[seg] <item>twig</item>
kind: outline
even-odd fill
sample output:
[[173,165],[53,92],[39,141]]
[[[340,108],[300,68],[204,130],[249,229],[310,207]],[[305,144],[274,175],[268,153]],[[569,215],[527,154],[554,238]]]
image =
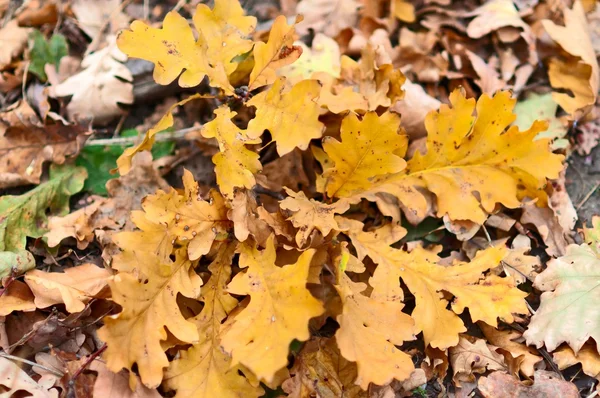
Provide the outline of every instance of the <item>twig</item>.
[[[117,137],[105,139],[100,139],[88,140],[83,146],[119,146],[135,144],[141,140],[136,136],[132,136],[130,137]],[[166,132],[155,135],[155,142],[160,142],[184,139],[188,133],[199,130],[201,127],[191,127],[171,132]]]
[[20,357],[11,355],[0,351],[0,357],[2,357],[20,362],[25,363],[29,365],[43,369],[59,377],[63,377],[64,375],[63,373],[57,370],[28,360]]
[[590,198],[600,186],[600,181],[597,181],[594,187],[586,195],[580,202],[576,207],[576,210],[579,211],[579,210]]
[[106,343],[104,343],[96,352],[92,353],[73,375],[69,381],[69,386],[73,386],[77,378],[90,364],[92,362],[103,352],[105,351],[107,347]]

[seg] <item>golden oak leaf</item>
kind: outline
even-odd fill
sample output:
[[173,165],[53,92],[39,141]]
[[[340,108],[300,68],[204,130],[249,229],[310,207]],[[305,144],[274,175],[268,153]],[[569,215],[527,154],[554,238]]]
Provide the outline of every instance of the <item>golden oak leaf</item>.
[[156,139],[155,135],[173,126],[174,121],[172,112],[176,107],[181,106],[192,100],[202,98],[213,97],[198,94],[194,94],[172,105],[164,116],[150,129],[146,132],[141,142],[135,146],[125,149],[122,154],[117,160],[118,171],[122,175],[128,174],[132,167],[133,158],[136,153],[143,151],[150,151]]
[[299,248],[305,247],[314,229],[319,230],[323,236],[327,236],[331,231],[340,229],[334,218],[335,214],[343,213],[348,210],[350,206],[347,201],[339,201],[333,204],[327,205],[312,199],[308,199],[302,191],[296,193],[286,188],[286,191],[289,197],[280,202],[280,208],[288,210],[294,214],[288,218],[295,227],[299,229],[296,235],[296,242]]
[[[290,64],[299,58],[302,52],[302,48],[294,45],[295,25],[288,25],[285,16],[281,15],[274,20],[267,43],[261,42],[255,43],[253,52],[255,64],[250,74],[250,78],[248,88],[251,90],[273,83],[277,77],[277,70],[282,67]],[[301,17],[297,17],[295,24],[301,21]]]
[[[491,98],[484,94],[477,103],[477,118],[472,116],[475,106],[475,100],[466,98],[464,93],[456,89],[450,96],[452,108],[443,104],[439,111],[428,114],[425,122],[428,133],[426,154],[417,152],[402,172],[374,178],[372,182],[373,187],[367,191],[345,192],[342,197],[359,196],[371,199],[374,193],[385,192],[395,195],[407,209],[416,215],[424,216],[428,209],[426,196],[418,190],[426,189],[436,194],[438,213],[439,218],[447,214],[453,220],[470,220],[481,224],[498,203],[510,208],[521,206],[520,198],[536,197],[540,206],[546,203],[547,195],[543,190],[548,178],[557,178],[562,168],[563,156],[553,154],[549,148],[550,140],[543,139],[535,140],[536,135],[547,126],[547,122],[535,122],[529,130],[521,133],[516,126],[508,127],[516,118],[512,111],[516,101],[509,92],[500,92]],[[389,161],[390,154],[383,161]],[[369,132],[373,137],[377,132]]]
[[256,18],[252,16],[246,16],[243,9],[237,0],[216,0],[212,11],[206,4],[198,4],[193,20],[195,25],[207,44],[207,56],[211,65],[220,64],[224,66],[225,72],[229,75],[236,69],[237,63],[233,61],[235,57],[250,51],[253,45],[252,41],[245,38],[254,30],[256,23]]
[[294,43],[302,48],[302,55],[292,64],[283,67],[278,70],[277,74],[284,77],[293,84],[295,84],[303,80],[312,78],[324,81],[330,81],[340,77],[341,66],[340,61],[340,51],[338,43],[333,39],[321,33],[317,33],[312,40],[312,47],[308,47],[301,40]]
[[199,32],[199,36],[196,40],[192,29],[185,18],[173,11],[167,14],[160,29],[153,28],[140,21],[134,21],[129,30],[123,31],[118,38],[118,48],[129,56],[146,60],[155,64],[154,79],[159,84],[169,84],[179,76],[179,86],[184,87],[195,87],[208,75],[210,85],[221,88],[228,94],[233,94],[233,88],[228,80],[228,74],[235,70],[234,57],[250,50],[252,43],[243,37],[253,30],[256,22],[255,17],[243,17],[243,11],[236,0],[217,0],[212,12],[206,5],[199,4],[194,19],[194,23]]
[[323,141],[323,148],[334,165],[324,170],[322,177],[325,185],[323,191],[330,197],[346,197],[353,192],[367,190],[371,187],[371,181],[374,177],[402,171],[406,166],[406,161],[402,158],[406,152],[408,140],[400,126],[400,117],[395,113],[387,112],[379,116],[374,112],[367,112],[361,120],[354,114],[350,113],[343,119],[341,127],[341,143],[332,137],[326,137]]
[[178,251],[175,261],[163,261],[157,256],[146,256],[146,260],[142,265],[145,278],[141,280],[133,274],[121,271],[110,284],[113,300],[123,308],[121,313],[104,318],[104,326],[98,330],[98,335],[108,346],[106,352],[107,366],[112,372],[117,372],[124,368],[130,369],[136,364],[143,383],[150,388],[155,388],[160,384],[163,377],[163,369],[170,364],[161,343],[168,338],[167,329],[176,338],[183,342],[194,343],[199,339],[198,331],[194,323],[184,318],[180,311],[177,301],[178,294],[195,299],[199,294],[202,280],[194,271],[191,263],[186,257],[184,251]]
[[348,360],[357,363],[358,373],[356,383],[365,391],[370,383],[381,385],[389,383],[392,379],[403,380],[409,377],[414,368],[411,357],[394,346],[403,345],[405,340],[414,340],[416,331],[413,319],[402,312],[403,304],[397,301],[380,300],[360,294],[367,288],[366,284],[352,282],[348,276],[342,272],[336,287],[343,304],[342,314],[336,318],[340,326],[335,335],[342,356]]
[[146,197],[143,206],[147,218],[166,227],[169,236],[178,239],[182,242],[187,242],[187,252],[190,259],[195,260],[201,256],[208,253],[214,241],[220,236],[226,236],[232,224],[227,217],[227,209],[223,197],[215,190],[211,190],[209,201],[205,201],[200,197],[198,184],[188,170],[184,170],[183,180],[184,186],[183,196],[173,189],[169,193],[159,190],[156,194]]
[[205,303],[201,313],[192,320],[197,325],[199,336],[199,341],[186,351],[180,351],[180,357],[171,363],[165,373],[164,386],[177,391],[176,397],[204,397],[209,398],[216,397],[258,397],[265,392],[259,387],[254,387],[242,376],[238,372],[238,367],[231,367],[231,358],[220,349],[220,335],[221,323],[238,304],[237,300],[227,293],[226,288],[231,276],[231,263],[235,248],[235,244],[228,243],[222,246],[217,255],[208,268],[211,273],[211,277],[202,289],[201,300]]
[[405,95],[401,87],[406,80],[404,75],[390,64],[377,65],[375,49],[369,44],[363,51],[360,60],[356,61],[346,55],[341,57],[341,77],[337,84],[327,85],[323,89],[319,98],[319,104],[327,107],[332,113],[340,113],[348,111],[374,111],[379,107],[389,107]]
[[322,137],[324,126],[319,120],[320,107],[316,101],[319,95],[321,86],[317,80],[304,80],[294,85],[291,90],[285,90],[285,78],[278,78],[269,89],[254,96],[247,104],[257,108],[255,118],[248,123],[247,135],[252,138],[258,138],[268,129],[277,145],[277,152],[281,156],[291,152],[297,147],[306,151],[311,140]]
[[460,386],[460,382],[475,382],[475,377],[474,373],[484,373],[488,370],[492,370],[507,369],[503,356],[496,351],[496,347],[486,343],[484,339],[478,339],[465,335],[461,335],[457,346],[449,348],[449,358],[454,374],[453,380]]
[[[450,266],[439,265],[440,259],[436,253],[417,247],[409,253],[404,251],[392,248],[385,239],[378,239],[373,236],[378,232],[363,232],[361,222],[351,222],[338,217],[338,222],[344,234],[349,236],[355,247],[361,247],[378,266],[369,283],[388,298],[402,298],[402,289],[399,288],[400,278],[415,297],[415,308],[412,314],[418,328],[423,331],[425,343],[437,348],[444,349],[458,344],[458,334],[467,331],[462,320],[456,315],[461,313],[468,307],[472,321],[481,320],[490,325],[497,326],[497,317],[512,323],[514,313],[528,313],[524,298],[528,295],[515,287],[513,278],[503,278],[492,275],[484,277],[486,271],[498,265],[506,254],[506,249],[494,247],[479,251],[471,263],[457,262]],[[452,311],[446,309],[448,302],[442,292],[447,292],[455,298],[452,304]]]
[[480,321],[478,324],[488,342],[502,350],[506,362],[512,375],[520,372],[527,377],[533,377],[536,364],[543,360],[543,357],[536,355],[536,350],[522,343],[514,341],[520,338],[522,339],[522,335],[518,332],[513,330],[499,330],[488,325]]
[[323,398],[347,397],[360,398],[367,398],[369,394],[354,383],[357,376],[357,368],[356,363],[348,361],[341,355],[334,339],[330,338],[317,338],[306,343],[298,355],[290,372],[293,377],[285,381],[281,388],[287,393],[289,398],[305,398],[316,395]]
[[78,266],[65,269],[64,273],[54,272],[46,272],[38,270],[32,270],[25,274],[25,281],[35,296],[35,305],[39,308],[46,308],[56,304],[64,303],[67,311],[71,313],[84,311],[86,303],[100,293],[107,285],[112,274],[109,270],[97,266],[93,264],[88,263]]
[[273,380],[276,372],[286,366],[289,345],[294,339],[302,341],[309,339],[308,320],[323,313],[323,305],[312,296],[306,287],[310,263],[315,250],[308,250],[301,254],[296,263],[281,267],[275,266],[276,254],[272,236],[267,242],[265,250],[261,252],[246,242],[239,247],[240,257],[239,262],[240,268],[247,268],[246,272],[236,275],[227,288],[230,293],[241,295],[250,295],[250,303],[236,316],[234,321],[222,338],[221,343],[225,351],[232,355],[232,365],[242,364],[251,370],[258,379],[263,379],[269,382]]
[[245,147],[245,143],[256,144],[262,141],[258,138],[252,139],[241,129],[236,126],[231,120],[237,113],[230,110],[226,104],[214,110],[215,118],[211,121],[206,123],[201,131],[201,135],[206,138],[216,138],[220,151],[212,157],[218,184],[223,195],[229,198],[233,196],[235,187],[244,187],[250,189],[256,184],[254,174],[263,169],[259,159],[259,155]]
[[391,12],[395,17],[404,22],[410,23],[415,21],[415,10],[414,6],[410,1],[402,0],[393,0],[391,3]]

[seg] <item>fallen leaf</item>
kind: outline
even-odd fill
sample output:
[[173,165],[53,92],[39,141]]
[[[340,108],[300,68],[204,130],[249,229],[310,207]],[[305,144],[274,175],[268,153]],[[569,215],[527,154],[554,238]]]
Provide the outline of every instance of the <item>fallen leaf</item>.
[[496,351],[496,347],[486,343],[484,339],[479,339],[465,335],[461,335],[458,344],[454,347],[449,347],[449,358],[454,374],[453,380],[458,386],[462,382],[471,382],[475,381],[475,373],[484,373],[488,370],[494,370],[507,369],[503,356]]
[[427,94],[421,85],[416,84],[407,79],[402,87],[405,93],[404,98],[400,101],[398,101],[389,109],[401,115],[402,121],[402,126],[412,140],[423,137],[427,135],[424,122],[427,114],[432,111],[437,111],[441,104],[441,102]]
[[358,12],[361,5],[359,1],[355,0],[301,0],[296,7],[296,13],[304,16],[304,20],[298,25],[298,34],[305,35],[311,29],[318,33],[323,33],[331,38],[336,37],[339,32],[345,28],[354,26],[358,18]]
[[534,285],[538,290],[542,291],[540,307],[532,317],[529,325],[524,335],[528,343],[540,348],[544,344],[549,352],[555,350],[561,343],[566,342],[576,354],[591,336],[595,341],[600,341],[599,327],[600,317],[595,313],[593,304],[599,299],[599,293],[595,288],[600,282],[597,273],[597,269],[600,265],[600,260],[591,248],[584,244],[580,245],[569,245],[564,256],[548,261],[547,269],[536,277]]
[[47,389],[41,386],[37,383],[22,369],[16,364],[10,360],[2,357],[0,357],[0,383],[9,390],[4,393],[9,397],[18,394],[19,391],[25,391],[30,394],[33,398],[58,398],[59,395],[57,389]]
[[562,380],[552,372],[536,371],[533,385],[527,385],[522,383],[517,379],[501,371],[496,371],[485,377],[478,378],[478,389],[484,398],[511,397],[545,398],[551,396],[559,396],[563,398],[576,398],[580,397],[579,391],[575,385],[567,381]]
[[25,281],[35,296],[35,305],[39,308],[46,308],[56,304],[60,304],[64,303],[68,312],[73,313],[82,311],[89,300],[95,297],[106,287],[111,276],[111,272],[104,268],[99,267],[93,264],[87,263],[82,265],[65,269],[65,273],[51,272],[46,272],[38,270],[31,270],[25,274]]
[[[318,98],[321,86],[317,80],[303,80],[292,87],[289,91],[285,89],[285,78],[278,78],[268,90],[258,94],[248,101],[247,105],[257,107],[255,118],[249,122],[246,134],[252,139],[258,139],[267,129],[276,143],[279,156],[292,152],[296,147],[302,150],[307,150],[311,140],[321,138],[324,130],[324,125],[319,120],[320,107],[318,103]],[[302,117],[302,123],[298,122]]]
[[538,134],[537,138],[547,138],[553,140],[552,147],[555,149],[565,148],[569,144],[564,138],[567,133],[567,129],[556,116],[556,113],[558,105],[555,101],[551,93],[539,95],[532,93],[525,99],[517,103],[513,111],[517,117],[512,124],[517,126],[522,130],[529,128],[536,120],[546,120],[548,123],[548,129]]
[[0,251],[0,278],[7,277],[13,275],[15,276],[20,275],[36,267],[36,261],[32,254],[26,250],[17,250],[15,251]]
[[0,70],[5,68],[14,58],[19,56],[24,50],[26,48],[29,35],[32,30],[31,28],[23,28],[19,26],[18,21],[14,19],[5,24],[0,31],[0,42],[1,46],[0,55]]
[[560,225],[557,218],[551,209],[538,207],[534,204],[529,204],[523,207],[523,213],[520,220],[523,225],[530,224],[535,226],[546,246],[546,252],[552,256],[560,256],[564,254],[567,246],[567,242],[564,235],[564,230]]
[[323,313],[323,308],[320,302],[311,296],[305,286],[307,282],[309,266],[315,250],[304,251],[295,264],[290,264],[280,268],[275,265],[276,255],[272,236],[267,242],[265,250],[261,252],[246,242],[239,247],[240,256],[239,263],[241,268],[247,268],[246,272],[236,275],[227,287],[231,294],[250,295],[252,301],[236,317],[231,327],[222,338],[221,344],[225,351],[232,356],[232,367],[240,363],[252,371],[258,379],[264,379],[268,382],[273,380],[276,372],[286,365],[289,345],[293,339],[301,341],[308,340],[310,336],[308,325],[310,319]]
[[5,195],[0,198],[0,213],[2,217],[0,221],[0,251],[17,251],[25,249],[27,237],[38,238],[47,232],[48,220],[48,215],[65,215],[68,211],[69,197],[81,190],[86,174],[85,169],[65,165],[61,166],[53,165],[50,170],[50,177],[48,181],[22,195],[17,196]]
[[231,265],[235,244],[224,245],[208,268],[211,273],[211,277],[203,287],[201,299],[204,303],[203,311],[193,319],[197,326],[200,339],[190,349],[180,352],[180,357],[172,362],[165,373],[165,385],[168,389],[177,391],[176,397],[204,397],[209,398],[215,396],[229,398],[242,397],[259,397],[264,391],[259,387],[253,387],[243,376],[238,373],[239,366],[231,366],[231,357],[222,351],[220,347],[221,337],[221,323],[238,304],[237,300],[227,292],[227,284],[231,277]]
[[334,218],[336,213],[339,214],[344,213],[350,206],[348,202],[343,201],[339,201],[334,204],[326,205],[312,199],[308,199],[303,192],[296,193],[286,188],[286,191],[289,196],[280,202],[280,208],[288,210],[293,214],[288,219],[298,230],[296,237],[296,242],[299,248],[305,247],[313,231],[316,229],[320,231],[325,238],[332,230],[341,230]]
[[133,103],[133,95],[132,74],[123,63],[127,58],[116,46],[114,42],[108,46],[85,57],[81,63],[82,71],[70,77],[58,85],[50,88],[50,95],[54,97],[63,97],[72,96],[67,108],[67,112],[72,120],[93,120],[94,123],[105,124],[111,121],[116,117],[122,115],[123,111],[120,105],[128,105]]
[[44,82],[47,78],[44,68],[47,63],[58,67],[62,57],[68,55],[68,44],[66,38],[62,35],[57,33],[52,35],[49,40],[45,39],[41,32],[36,30],[30,36],[30,42],[29,59],[30,57],[29,71],[33,73]]
[[140,382],[139,377],[135,376],[136,382],[136,386],[134,390],[131,389],[129,383],[129,376],[125,370],[115,373],[111,372],[101,360],[95,360],[90,365],[90,369],[99,373],[94,383],[93,390],[93,398],[101,398],[105,397],[118,398],[161,398],[157,390],[147,388]]
[[390,13],[400,20],[404,22],[410,23],[415,21],[415,10],[414,6],[410,1],[404,0],[393,0],[391,3],[391,8]]
[[119,30],[127,27],[130,18],[122,12],[121,0],[74,0],[70,6],[70,8],[77,20],[78,26],[94,41],[98,41],[98,37],[107,30],[113,34]]
[[292,64],[279,68],[277,74],[286,78],[291,84],[295,84],[303,80],[308,79],[330,80],[334,78],[339,78],[341,69],[340,58],[340,51],[339,46],[335,40],[321,33],[317,33],[313,39],[311,48],[307,46],[301,41],[297,41],[293,44],[302,48],[302,53],[298,59]]
[[591,344],[585,344],[578,352],[576,355],[570,347],[562,347],[554,351],[552,358],[560,370],[563,370],[569,367],[580,363],[582,367],[583,372],[587,375],[598,379],[600,376],[600,356],[595,346]]
[[558,104],[575,118],[578,119],[590,112],[596,100],[599,87],[600,71],[593,46],[590,37],[590,32],[585,12],[580,1],[575,1],[571,10],[565,7],[564,12],[565,27],[560,26],[549,20],[542,20],[543,27],[551,37],[555,41],[568,53],[575,57],[580,57],[581,61],[573,60],[563,61],[554,57],[550,62],[548,73],[552,87],[558,90],[568,89],[574,96],[556,91],[551,94]]
[[39,184],[44,164],[49,161],[61,165],[69,158],[73,158],[78,154],[87,138],[86,129],[79,125],[65,125],[61,123],[39,127],[34,125],[13,124],[9,126],[3,126],[0,120],[0,188],[29,184]]
[[14,280],[9,285],[5,285],[3,293],[0,297],[0,316],[5,316],[15,311],[21,311],[28,312],[33,311],[37,308],[34,302],[34,296],[26,284],[18,280]]

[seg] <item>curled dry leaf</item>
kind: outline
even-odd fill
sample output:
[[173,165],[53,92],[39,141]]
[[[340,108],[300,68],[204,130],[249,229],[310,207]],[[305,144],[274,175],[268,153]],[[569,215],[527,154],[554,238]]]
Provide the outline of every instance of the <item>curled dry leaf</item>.
[[139,377],[135,377],[136,382],[134,391],[130,388],[129,380],[130,376],[125,369],[117,373],[111,372],[102,361],[98,360],[92,362],[89,366],[90,370],[96,371],[98,374],[93,387],[93,398],[101,398],[105,397],[118,398],[160,398],[161,396],[157,390],[149,389],[140,382]]
[[305,35],[311,29],[318,33],[323,33],[328,36],[334,38],[343,29],[349,27],[353,27],[358,19],[358,13],[360,6],[360,2],[356,0],[303,0],[296,6],[296,13],[303,15],[304,19],[297,27],[299,35]]
[[426,136],[426,132],[424,122],[427,114],[440,108],[441,102],[427,94],[421,85],[415,84],[407,79],[402,87],[405,93],[404,97],[402,101],[398,101],[389,109],[401,115],[402,121],[402,126],[412,140]]
[[8,359],[0,357],[0,384],[7,387],[8,391],[4,393],[9,396],[17,395],[19,391],[24,391],[31,395],[34,398],[58,398],[59,394],[57,389],[46,389],[37,383],[22,369],[15,363]]
[[559,223],[557,218],[551,209],[539,207],[534,204],[528,204],[524,206],[522,215],[520,221],[523,225],[529,224],[534,225],[542,238],[546,246],[546,252],[552,256],[560,256],[564,254],[567,246],[567,241],[565,237],[565,232]]
[[28,312],[33,311],[37,308],[34,302],[34,296],[28,286],[24,283],[18,280],[16,280],[11,282],[9,286],[5,286],[5,290],[0,298],[0,316],[4,316],[8,315],[14,311],[21,311]]
[[26,48],[29,35],[32,30],[31,28],[26,28],[20,27],[17,20],[11,20],[0,29],[0,70],[4,69],[8,65],[9,65],[13,59],[21,54],[24,50]]
[[50,88],[50,95],[54,97],[72,97],[67,107],[67,111],[71,120],[92,120],[97,124],[106,124],[124,112],[119,105],[133,104],[133,95],[132,74],[123,63],[127,58],[113,43],[103,49],[89,55],[81,63],[82,71],[70,77],[58,85]]
[[56,304],[65,304],[67,311],[71,313],[79,312],[83,311],[87,302],[98,295],[107,285],[111,277],[111,271],[88,263],[78,266],[65,269],[64,273],[52,272],[46,272],[38,270],[34,270],[30,271],[25,274],[25,281],[35,296],[35,305],[39,308],[46,308]]

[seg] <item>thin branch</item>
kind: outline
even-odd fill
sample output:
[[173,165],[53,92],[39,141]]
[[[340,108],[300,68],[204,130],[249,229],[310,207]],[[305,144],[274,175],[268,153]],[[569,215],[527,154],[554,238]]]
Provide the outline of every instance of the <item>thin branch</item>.
[[74,385],[77,378],[90,364],[92,362],[101,354],[107,349],[107,345],[105,342],[96,352],[92,353],[80,367],[73,375],[69,381],[69,385],[72,386]]
[[[86,141],[85,146],[119,146],[137,144],[141,139],[137,136],[132,136],[130,137],[118,137],[103,139],[95,139]],[[155,142],[159,142],[179,140],[183,140],[188,133],[199,130],[201,127],[191,127],[171,132],[166,132],[155,135]]]
[[63,373],[58,370],[36,363],[20,357],[11,355],[0,351],[0,357],[3,357],[12,360],[28,364],[29,365],[43,369],[59,377],[63,377],[64,375]]
[[581,201],[576,207],[576,211],[579,211],[580,209],[590,198],[600,186],[600,181],[598,181],[595,185]]

